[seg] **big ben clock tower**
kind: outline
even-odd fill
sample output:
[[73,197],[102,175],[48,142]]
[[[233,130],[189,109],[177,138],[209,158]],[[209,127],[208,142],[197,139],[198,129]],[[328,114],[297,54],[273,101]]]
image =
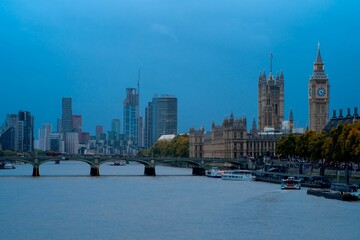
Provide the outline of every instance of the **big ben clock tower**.
[[321,133],[328,121],[328,117],[330,97],[330,86],[328,80],[324,70],[324,64],[321,57],[320,52],[320,44],[318,44],[318,50],[316,59],[314,65],[314,70],[308,85],[309,112],[310,130],[314,130],[318,133]]

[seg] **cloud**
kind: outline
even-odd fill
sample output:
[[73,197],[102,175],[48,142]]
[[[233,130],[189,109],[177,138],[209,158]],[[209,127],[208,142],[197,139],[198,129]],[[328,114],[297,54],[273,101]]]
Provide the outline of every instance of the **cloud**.
[[156,24],[151,24],[151,28],[150,26],[151,31],[155,32],[172,40],[176,42],[178,41],[178,39],[174,32],[168,27],[162,24],[160,24],[154,23]]

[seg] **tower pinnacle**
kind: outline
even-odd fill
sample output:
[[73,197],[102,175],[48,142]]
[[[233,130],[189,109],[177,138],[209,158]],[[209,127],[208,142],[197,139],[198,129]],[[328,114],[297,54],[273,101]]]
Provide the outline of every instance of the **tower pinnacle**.
[[273,57],[272,52],[270,52],[270,76],[272,73],[272,59]]
[[318,50],[316,60],[315,59],[315,64],[323,64],[323,63],[320,52],[320,42],[318,42]]

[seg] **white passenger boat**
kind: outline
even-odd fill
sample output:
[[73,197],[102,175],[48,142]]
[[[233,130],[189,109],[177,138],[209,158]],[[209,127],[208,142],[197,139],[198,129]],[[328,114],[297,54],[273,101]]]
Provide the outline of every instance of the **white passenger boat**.
[[13,163],[7,162],[3,164],[3,166],[2,164],[0,168],[5,169],[15,169],[15,165]]
[[221,170],[217,167],[212,167],[212,168],[206,171],[206,176],[208,177],[217,178],[221,178],[222,174],[226,173],[225,172],[224,170]]
[[229,180],[240,181],[244,181],[255,180],[255,176],[253,176],[251,171],[243,170],[233,170],[235,171],[230,171],[225,173],[221,175],[222,180]]
[[108,164],[111,166],[125,166],[126,165],[126,161],[113,161],[115,162]]
[[300,190],[301,188],[301,182],[300,184],[301,180],[300,179],[296,179],[293,177],[289,177],[286,179],[282,179],[281,185],[281,189],[284,190],[293,190],[291,189]]

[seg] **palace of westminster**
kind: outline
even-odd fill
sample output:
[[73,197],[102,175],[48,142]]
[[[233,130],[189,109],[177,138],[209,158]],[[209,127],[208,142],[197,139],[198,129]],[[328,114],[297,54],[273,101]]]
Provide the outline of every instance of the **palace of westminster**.
[[[224,119],[222,125],[216,125],[213,121],[211,131],[207,132],[203,127],[198,130],[191,128],[189,134],[190,139],[189,152],[190,157],[199,158],[229,158],[271,156],[276,156],[276,145],[281,136],[290,133],[301,133],[294,128],[292,110],[290,112],[288,121],[284,121],[284,77],[282,72],[273,77],[270,64],[270,73],[268,78],[264,72],[260,73],[258,80],[258,129],[254,118],[250,132],[247,131],[247,122],[246,117],[236,118],[231,114],[229,118]],[[348,108],[346,117],[342,115],[341,109],[338,118],[334,110],[332,118],[329,122],[328,117],[330,97],[330,87],[327,75],[325,74],[323,61],[321,57],[319,44],[317,55],[314,64],[314,70],[308,85],[309,119],[309,129],[314,130],[318,133],[336,126],[341,122],[349,122],[360,119],[357,113],[357,108],[354,108],[354,113],[352,117]]]

